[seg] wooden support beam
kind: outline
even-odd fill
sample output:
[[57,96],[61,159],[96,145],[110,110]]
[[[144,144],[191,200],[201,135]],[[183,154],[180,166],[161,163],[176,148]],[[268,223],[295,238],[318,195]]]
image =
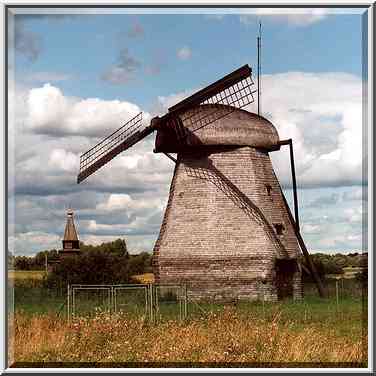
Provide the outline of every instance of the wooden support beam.
[[312,276],[314,279],[321,297],[326,297],[327,295],[323,285],[314,265],[311,259],[300,232],[298,212],[297,191],[296,184],[296,180],[294,158],[293,152],[292,139],[286,140],[281,140],[278,145],[289,145],[290,149],[290,160],[292,173],[292,177],[294,197],[295,221],[294,219],[286,199],[282,190],[281,189],[283,199],[286,206],[289,217],[293,225],[298,241],[300,247],[307,262],[307,264]]
[[314,265],[311,259],[302,237],[300,233],[297,229],[295,222],[288,204],[286,199],[282,190],[281,189],[282,196],[287,209],[288,214],[291,222],[292,222],[299,245],[307,262],[308,269],[309,269],[311,274],[313,277],[315,282],[318,289],[319,295],[324,298],[327,297],[327,293],[323,285]]
[[298,232],[300,231],[300,230],[298,207],[297,187],[296,180],[295,166],[294,159],[293,146],[292,139],[287,139],[289,140],[281,140],[278,145],[289,145],[290,159],[291,170],[292,176],[293,191],[294,207],[295,225]]

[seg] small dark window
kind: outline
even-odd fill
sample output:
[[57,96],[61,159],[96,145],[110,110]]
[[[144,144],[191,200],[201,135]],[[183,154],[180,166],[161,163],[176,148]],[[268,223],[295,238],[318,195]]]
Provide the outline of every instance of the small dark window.
[[270,197],[272,189],[271,185],[267,184],[266,185],[266,186],[267,193]]
[[283,224],[279,223],[278,224],[274,224],[275,230],[277,234],[278,235],[282,235],[285,228],[284,228]]

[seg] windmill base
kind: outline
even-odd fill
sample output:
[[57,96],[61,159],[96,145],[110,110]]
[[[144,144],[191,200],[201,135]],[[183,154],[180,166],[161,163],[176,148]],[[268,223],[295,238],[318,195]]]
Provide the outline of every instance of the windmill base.
[[220,149],[179,154],[170,190],[168,203],[158,239],[154,248],[153,258],[155,281],[160,284],[179,284],[187,286],[189,299],[222,301],[235,300],[255,300],[274,301],[288,297],[298,299],[302,298],[301,271],[297,261],[300,252],[293,225],[290,221],[279,184],[274,173],[268,152],[247,146],[224,150]]
[[[232,268],[226,267],[222,269],[222,274],[228,277],[214,277],[212,272],[216,265],[221,264],[221,260],[207,262],[210,266],[206,268],[198,267],[191,261],[189,267],[195,270],[194,276],[189,277],[182,270],[182,259],[174,261],[177,263],[169,261],[169,267],[162,268],[166,271],[157,282],[161,284],[179,284],[187,286],[187,296],[190,301],[211,301],[222,302],[245,301],[263,301],[274,302],[279,300],[288,299],[301,300],[303,296],[302,291],[301,272],[299,269],[292,271],[287,268],[283,269],[278,265],[281,260],[277,260],[268,281],[260,278],[249,278],[239,275],[239,271]],[[247,264],[243,262],[243,267],[247,269]],[[252,271],[256,265],[252,262]],[[173,273],[169,273],[167,269],[173,270]],[[295,259],[290,261],[295,264]],[[231,268],[235,272],[231,273]],[[181,273],[177,272],[180,268]]]

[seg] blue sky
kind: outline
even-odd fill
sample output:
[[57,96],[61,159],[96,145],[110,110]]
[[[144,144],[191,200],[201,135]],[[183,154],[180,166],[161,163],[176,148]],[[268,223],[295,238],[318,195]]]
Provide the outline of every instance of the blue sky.
[[[14,52],[14,61],[10,61],[10,80],[14,79],[15,101],[11,103],[10,150],[11,195],[10,214],[11,246],[16,253],[29,254],[43,249],[59,247],[64,224],[64,211],[69,206],[75,206],[82,241],[98,242],[126,236],[131,249],[151,251],[159,230],[173,167],[167,159],[152,153],[153,137],[119,158],[92,179],[92,185],[74,185],[79,155],[100,139],[110,133],[139,110],[151,115],[161,112],[193,91],[214,81],[244,64],[249,64],[256,73],[256,43],[258,20],[262,21],[263,114],[274,123],[282,138],[292,138],[296,144],[297,171],[301,206],[302,231],[310,249],[328,252],[360,250],[364,197],[361,186],[366,183],[361,175],[364,135],[361,128],[362,42],[360,10],[355,10],[342,14],[320,8],[312,10],[274,12],[265,16],[263,8],[251,14],[233,8],[228,15],[222,10],[214,14],[160,14],[124,14],[91,14],[56,16],[16,15],[16,23],[10,23],[10,52]],[[273,163],[287,194],[291,198],[290,181],[286,152],[273,155]],[[360,147],[355,149],[350,147],[351,141]],[[129,177],[122,180],[116,174]],[[149,177],[151,186],[144,183]]]
[[[43,36],[42,47],[43,58],[30,62],[25,58],[19,58],[17,66],[20,73],[28,74],[35,71],[57,71],[69,74],[79,79],[60,83],[61,87],[67,95],[85,97],[99,96],[104,99],[125,99],[147,107],[159,95],[163,96],[204,85],[247,63],[256,71],[257,56],[256,52],[257,20],[262,18],[255,15],[247,24],[239,22],[239,15],[228,15],[219,20],[213,19],[204,14],[198,15],[194,14],[142,15],[106,14],[108,15],[85,15],[59,20],[46,16],[44,19],[21,16],[30,31]],[[315,23],[306,26],[286,25],[282,28],[280,23],[265,21],[263,27],[262,69],[264,74],[270,74],[291,71],[314,72],[346,72],[361,76],[361,19],[359,15],[347,14],[343,15],[330,15],[320,22],[320,27]],[[119,49],[127,47],[130,54],[142,64],[139,73],[126,85],[114,85],[103,82],[100,77],[101,73],[115,63]],[[181,62],[175,53],[183,46],[188,46],[192,51],[191,58]],[[145,69],[156,64],[162,65],[160,74],[145,75]],[[143,35],[131,37],[127,34],[136,24],[143,28]]]

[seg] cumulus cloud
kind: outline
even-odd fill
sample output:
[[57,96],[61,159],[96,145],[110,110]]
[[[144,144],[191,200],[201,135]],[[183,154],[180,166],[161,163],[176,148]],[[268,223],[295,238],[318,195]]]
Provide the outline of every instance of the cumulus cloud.
[[72,171],[76,170],[79,163],[79,161],[78,157],[74,154],[70,152],[68,152],[63,149],[54,149],[50,155],[50,158],[48,162],[49,166],[50,166],[56,170],[71,171]]
[[127,210],[132,211],[148,209],[156,208],[161,211],[163,205],[160,198],[155,198],[147,200],[136,200],[132,199],[130,195],[126,194],[111,194],[106,202],[101,203],[95,207],[99,210],[111,212],[121,210]]
[[[27,232],[19,233],[17,237],[12,236],[8,237],[9,248],[14,255],[31,255],[42,250],[47,249],[53,249],[60,240],[59,236],[50,233],[46,233],[38,231],[34,232]],[[41,249],[42,244],[45,248]]]
[[[100,139],[121,125],[120,119],[128,118],[140,110],[136,105],[126,102],[66,97],[57,87],[48,84],[39,88],[17,91],[13,98],[18,100],[13,103],[14,121],[10,138],[14,138],[13,149],[15,148],[14,166],[10,166],[10,236],[15,240],[9,245],[20,253],[27,254],[47,248],[59,248],[65,222],[65,210],[72,206],[76,211],[77,226],[80,238],[85,241],[108,241],[125,236],[130,250],[151,250],[162,219],[163,209],[167,199],[169,184],[174,166],[165,156],[153,153],[154,138],[153,134],[135,146],[127,153],[121,154],[81,184],[76,183],[79,166],[79,155],[90,148]],[[50,239],[39,237],[39,245],[31,238],[30,233],[42,232],[51,235]],[[150,121],[150,117],[146,112],[145,121]],[[60,111],[57,117],[54,111]]]
[[133,79],[136,72],[142,65],[142,64],[139,60],[132,56],[127,48],[123,48],[119,53],[116,63],[101,75],[102,80],[107,81],[113,84],[119,85],[126,84]]
[[[315,73],[290,72],[263,76],[261,104],[262,114],[275,125],[281,139],[293,138],[296,174],[299,188],[308,188],[324,186],[330,187],[366,184],[362,175],[362,164],[365,157],[363,145],[365,136],[362,131],[362,80],[352,74],[338,73]],[[272,160],[280,180],[285,188],[291,187],[291,176],[288,147],[281,147],[280,151],[271,153]],[[153,112],[161,114],[166,112],[168,108],[187,97],[200,88],[196,89],[159,97],[154,107]],[[253,112],[257,111],[256,102],[247,108]]]
[[301,232],[304,234],[317,234],[321,232],[322,230],[321,226],[317,224],[304,223],[301,227]]
[[192,54],[192,53],[191,49],[187,46],[184,46],[178,50],[177,53],[177,57],[181,60],[189,60],[191,58]]
[[313,9],[305,8],[298,8],[294,9],[282,8],[281,9],[275,8],[257,8],[250,14],[244,14],[240,16],[240,22],[247,25],[257,23],[260,19],[267,21],[282,23],[286,23],[289,25],[297,27],[305,27],[321,21],[327,17],[329,13],[327,9],[323,8],[311,8]]
[[349,192],[344,192],[342,198],[345,201],[356,201],[360,200],[367,201],[368,199],[368,193],[366,189],[362,188],[359,188]]
[[326,207],[329,205],[334,205],[339,203],[341,199],[341,195],[338,193],[331,193],[331,194],[323,196],[321,196],[312,201],[308,204],[308,207],[321,208]]
[[[59,247],[65,221],[65,209],[70,206],[75,207],[80,238],[88,242],[112,240],[124,236],[132,250],[151,250],[159,231],[174,166],[165,156],[153,153],[155,135],[151,135],[128,151],[118,156],[80,185],[76,184],[79,155],[121,125],[121,121],[129,119],[141,110],[137,105],[124,101],[68,97],[56,86],[47,84],[15,95],[17,127],[13,129],[15,140],[15,164],[9,182],[13,181],[15,205],[10,204],[10,226],[15,230],[13,242],[17,250],[24,249],[29,241],[35,251],[51,247]],[[271,120],[276,127],[282,139],[293,138],[298,182],[299,187],[337,187],[343,184],[361,184],[362,140],[361,113],[361,80],[355,76],[336,73],[307,73],[292,72],[284,74],[265,75],[263,81],[262,107],[264,116]],[[361,187],[353,187],[344,193],[329,191],[324,195],[302,200],[301,220],[302,230],[310,249],[328,249],[347,245],[346,250],[359,246],[358,238],[361,233]],[[288,149],[271,153],[275,170],[285,187],[291,186]],[[168,108],[200,88],[157,98],[159,110],[164,113]],[[51,238],[42,238],[41,233],[51,235]]]
[[[362,132],[362,86],[361,79],[353,75],[342,73],[313,73],[292,72],[263,76],[262,91],[262,114],[276,126],[281,139],[293,138],[294,152],[299,187],[355,185],[363,184],[362,176],[363,148],[364,136]],[[286,186],[291,186],[289,166],[289,155],[287,149],[282,147],[282,151],[272,153],[272,159],[282,183]],[[251,107],[256,112],[256,107],[254,103]]]
[[[97,137],[103,137],[120,127],[120,126],[140,112],[140,108],[136,105],[129,102],[116,100],[108,101],[102,100],[98,98],[90,98],[86,99],[70,97],[65,96],[60,89],[50,84],[46,84],[41,87],[32,89],[28,92],[27,101],[27,105],[28,113],[26,121],[28,130],[36,133],[59,137],[70,135],[81,135]],[[148,114],[143,115],[147,121]]]

